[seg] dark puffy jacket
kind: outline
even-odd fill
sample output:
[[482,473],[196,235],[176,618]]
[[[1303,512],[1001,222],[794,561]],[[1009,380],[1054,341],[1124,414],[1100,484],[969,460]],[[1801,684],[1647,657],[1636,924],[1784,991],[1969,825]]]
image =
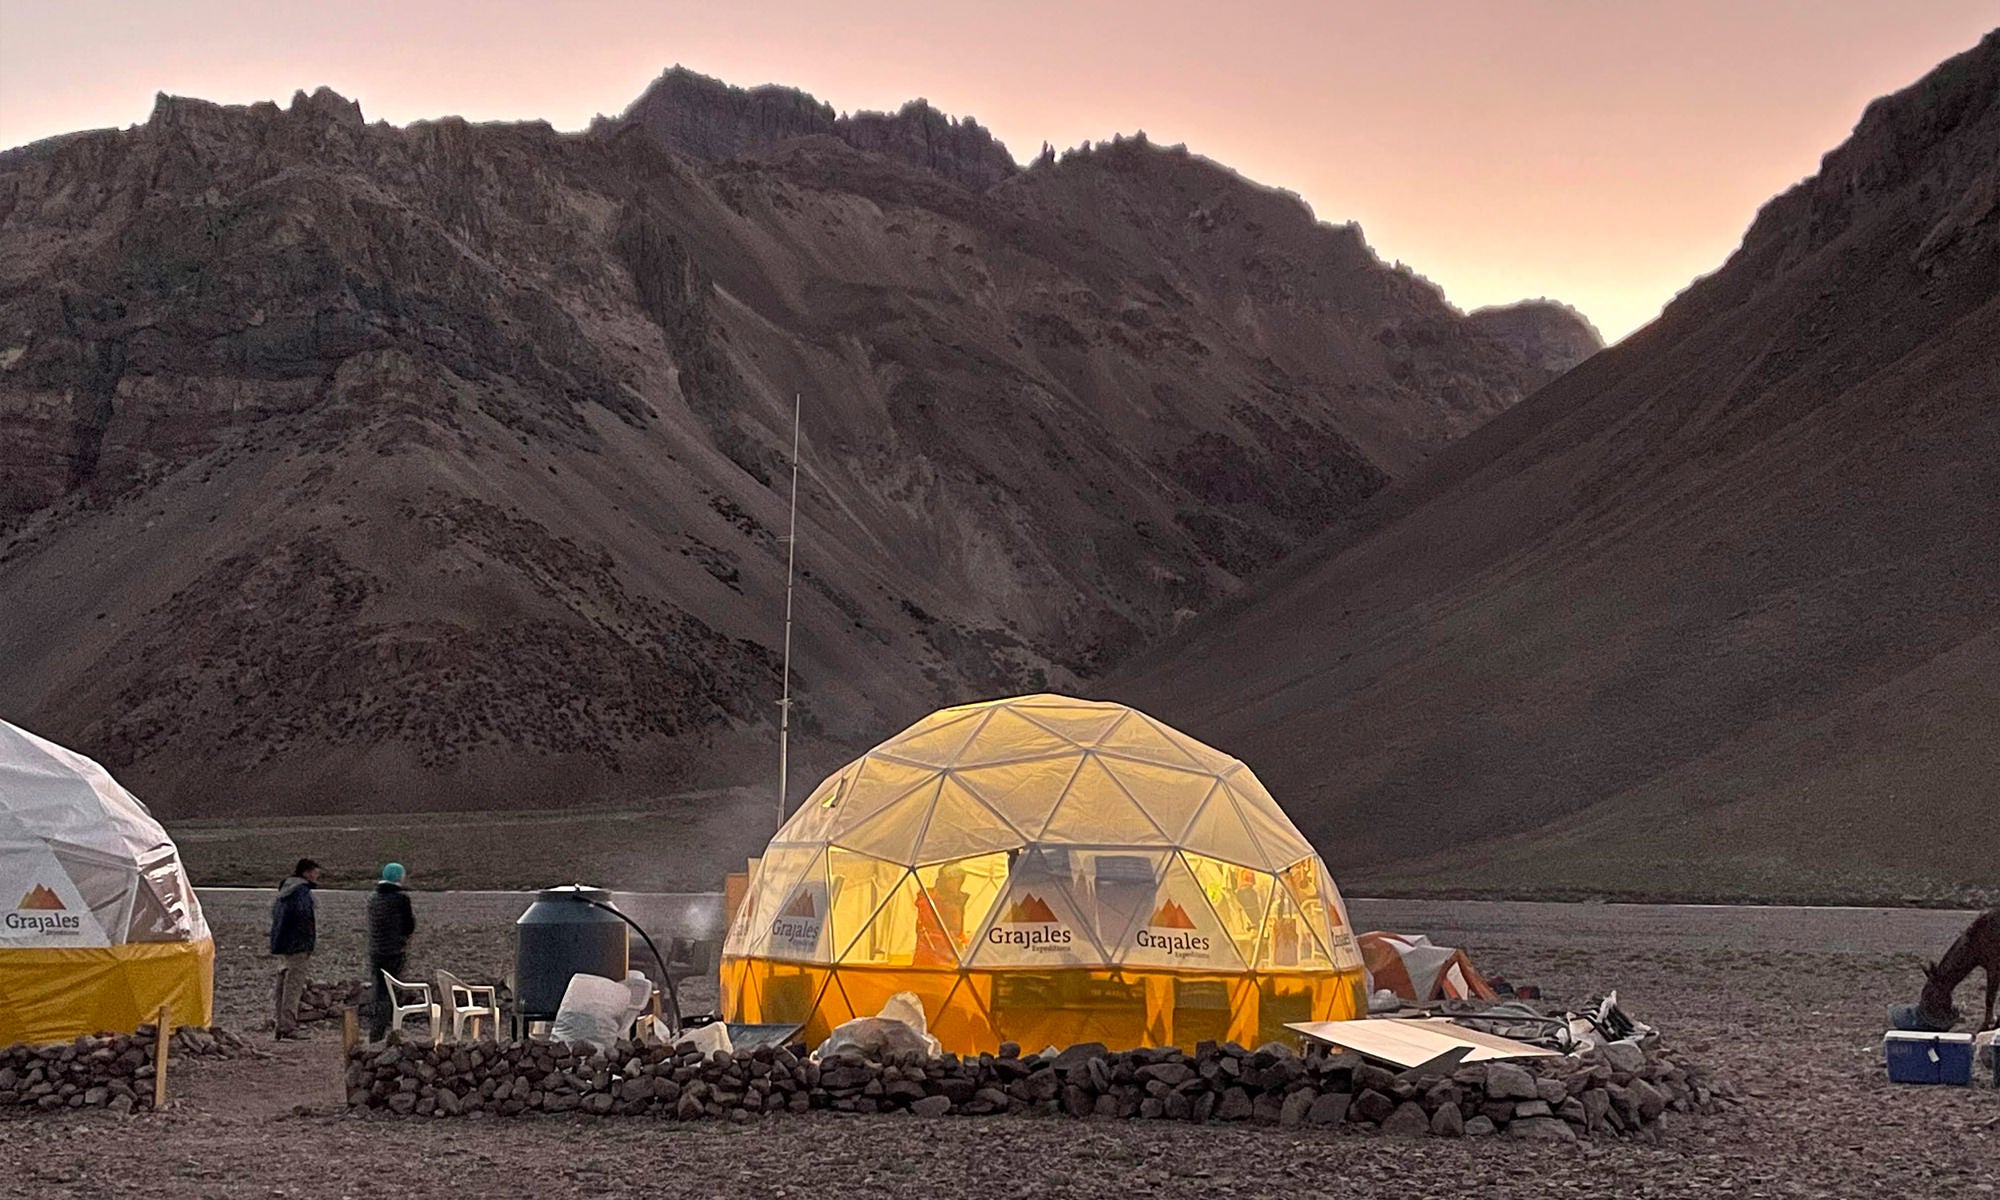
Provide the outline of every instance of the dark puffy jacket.
[[284,880],[273,903],[270,936],[270,954],[277,955],[312,953],[316,947],[316,914],[312,891],[316,885],[302,877],[292,876]]
[[368,904],[368,952],[371,960],[386,961],[402,956],[406,951],[409,938],[416,928],[411,902],[401,885],[380,881]]

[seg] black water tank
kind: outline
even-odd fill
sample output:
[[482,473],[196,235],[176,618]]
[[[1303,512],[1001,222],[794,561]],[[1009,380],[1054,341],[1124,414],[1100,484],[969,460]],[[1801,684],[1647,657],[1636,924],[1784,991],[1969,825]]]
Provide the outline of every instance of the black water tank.
[[629,969],[628,927],[620,917],[583,901],[611,902],[610,891],[573,884],[544,890],[515,923],[515,1014],[524,1019],[553,1019],[573,975],[583,972],[615,980],[623,980]]

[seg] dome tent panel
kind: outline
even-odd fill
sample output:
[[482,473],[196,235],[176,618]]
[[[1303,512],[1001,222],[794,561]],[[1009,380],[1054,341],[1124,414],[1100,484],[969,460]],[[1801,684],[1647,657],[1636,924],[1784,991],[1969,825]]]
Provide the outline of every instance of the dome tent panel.
[[826,963],[832,961],[830,928],[827,918],[830,900],[826,872],[826,850],[807,851],[807,864],[790,875],[789,883],[775,882],[765,894],[769,917],[752,935],[762,942],[762,956],[797,963]]
[[1152,822],[1171,843],[1184,844],[1185,836],[1194,819],[1218,786],[1218,781],[1212,774],[1128,759],[1108,752],[1097,755],[1100,764],[1138,804]]
[[839,802],[851,777],[858,769],[858,763],[850,763],[821,783],[783,825],[774,842],[783,843],[810,844],[824,842],[831,832]]
[[1203,856],[1269,872],[1272,868],[1262,847],[1245,823],[1233,793],[1219,782],[1190,824],[1180,843],[1184,849]]
[[974,976],[960,975],[935,1014],[926,1009],[927,1021],[931,1032],[944,1046],[974,1046],[997,1045],[1000,1039],[993,1033],[993,1023],[982,994]]
[[967,965],[984,968],[1009,967],[1061,968],[1108,961],[1104,951],[1095,941],[1091,925],[1071,891],[1067,848],[1034,846],[1022,851],[1011,865],[1004,892],[973,947]]
[[944,779],[913,859],[918,864],[936,863],[1001,851],[1021,845],[1025,840],[1022,834],[967,787],[956,773]]
[[821,847],[772,844],[759,861],[739,911],[739,917],[729,936],[733,939],[740,937],[747,953],[761,955],[767,953],[775,919],[810,864],[823,852]]
[[1180,853],[1168,855],[1155,894],[1152,908],[1123,941],[1118,960],[1123,966],[1154,966],[1178,969],[1233,972],[1247,971],[1249,963],[1241,947],[1241,936],[1227,928],[1208,892]]
[[892,804],[935,784],[939,776],[938,768],[914,765],[871,755],[864,760],[842,788],[831,806],[832,820],[829,833],[832,840],[836,840]]
[[131,941],[132,911],[140,881],[139,869],[134,861],[80,847],[49,843],[50,851],[65,875],[71,880],[98,926],[107,932],[107,941]]
[[1073,875],[1073,894],[1081,898],[1106,962],[1118,966],[1159,903],[1161,879],[1173,851],[1119,847],[1115,848],[1071,848],[1070,857]]
[[1081,752],[1074,752],[1034,761],[953,770],[954,778],[1021,833],[1024,842],[1040,836],[1057,804],[1063,797],[1082,762]]
[[853,945],[864,939],[877,946],[890,944],[892,939],[913,935],[914,910],[885,910],[900,885],[911,876],[909,867],[833,846],[826,851],[828,899],[825,911],[827,962],[845,962]]
[[983,711],[961,713],[948,720],[935,723],[927,721],[882,746],[879,753],[909,763],[939,768],[952,766],[965,746],[979,731],[991,714]]
[[919,967],[957,970],[960,951],[957,942],[948,934],[936,906],[912,870],[898,868],[903,872],[898,883],[839,956],[840,967],[888,966],[902,968]]
[[851,824],[829,839],[836,845],[855,852],[901,863],[912,862],[919,841],[926,828],[945,779],[940,776],[893,800],[865,819]]
[[1094,751],[1085,751],[1076,772],[1036,840],[1045,843],[1124,845],[1169,845],[1170,841],[1125,788],[1109,772]]
[[1281,885],[1275,890],[1262,932],[1253,969],[1263,972],[1326,972],[1336,969],[1332,954],[1321,942],[1295,900]]
[[1266,862],[1274,871],[1316,855],[1310,844],[1289,820],[1261,784],[1245,769],[1240,769],[1225,778],[1224,783],[1236,801],[1239,812],[1264,852]]
[[1018,714],[1069,741],[1079,748],[1093,748],[1124,718],[1126,710],[1114,705],[1091,705],[1065,701],[1058,703],[1036,703],[1030,700],[1011,705]]
[[1023,762],[1076,753],[1079,749],[1073,741],[1059,735],[1015,712],[999,707],[990,713],[974,738],[961,748],[949,766],[964,768]]
[[1318,942],[1337,967],[1350,968],[1360,965],[1359,961],[1342,962],[1340,958],[1340,947],[1351,942],[1337,937],[1335,931],[1344,925],[1344,920],[1335,919],[1331,899],[1323,889],[1323,869],[1317,859],[1306,859],[1294,864],[1279,874],[1279,879],[1295,907]]
[[1199,855],[1190,850],[1182,850],[1181,857],[1232,942],[1246,969],[1254,965],[1276,882],[1275,877],[1264,871]]
[[916,874],[936,914],[939,927],[955,947],[960,965],[968,963],[971,949],[991,919],[1006,890],[1008,874],[1008,854],[992,853],[917,867]]
[[1204,770],[1203,765],[1172,736],[1141,713],[1134,711],[1127,713],[1099,746],[1107,754],[1161,766],[1197,771]]
[[1333,942],[1332,948],[1343,968],[1365,967],[1365,959],[1360,946],[1360,936],[1354,932],[1343,899],[1322,860],[1315,863],[1319,882],[1319,893],[1327,902]]

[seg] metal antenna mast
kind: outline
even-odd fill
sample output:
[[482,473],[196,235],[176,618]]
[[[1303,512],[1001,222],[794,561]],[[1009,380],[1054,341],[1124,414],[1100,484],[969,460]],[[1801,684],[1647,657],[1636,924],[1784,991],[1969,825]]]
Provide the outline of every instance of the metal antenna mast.
[[781,710],[780,753],[778,789],[778,822],[781,829],[786,816],[787,793],[789,720],[791,704],[789,692],[789,664],[791,651],[793,619],[793,578],[796,553],[796,522],[798,487],[801,396],[795,392],[793,453],[789,525],[787,539],[787,577],[785,607]]

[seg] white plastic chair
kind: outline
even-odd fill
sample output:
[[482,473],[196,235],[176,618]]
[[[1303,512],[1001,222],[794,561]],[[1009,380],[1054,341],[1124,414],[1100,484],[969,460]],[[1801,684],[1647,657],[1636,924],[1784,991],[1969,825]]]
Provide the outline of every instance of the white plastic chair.
[[434,1035],[440,1023],[438,1006],[433,1000],[430,984],[400,981],[384,969],[381,973],[387,986],[391,1012],[391,1031],[401,1030],[406,1017],[426,1016]]
[[497,989],[491,986],[469,985],[447,971],[440,969],[435,972],[436,990],[439,1000],[436,1010],[440,1015],[434,1019],[434,1041],[442,1041],[446,1022],[450,1027],[450,1039],[455,1042],[463,1040],[468,1026],[474,1038],[478,1037],[482,1019],[497,1022],[499,1017]]

